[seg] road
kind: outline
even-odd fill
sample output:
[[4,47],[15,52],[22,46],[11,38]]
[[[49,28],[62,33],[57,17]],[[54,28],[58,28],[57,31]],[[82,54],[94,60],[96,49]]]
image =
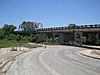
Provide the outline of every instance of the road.
[[39,48],[35,49],[37,50],[33,50],[27,53],[25,53],[17,57],[16,59],[12,64],[9,69],[6,73],[6,75],[100,75],[100,60],[91,58],[84,56],[81,55],[77,52],[81,50],[86,50],[83,48],[81,48],[69,46],[53,46],[55,47]]

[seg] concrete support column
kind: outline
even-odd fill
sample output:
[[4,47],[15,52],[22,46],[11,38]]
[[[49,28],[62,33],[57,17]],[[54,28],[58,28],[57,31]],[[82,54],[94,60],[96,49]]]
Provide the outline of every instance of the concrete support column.
[[99,39],[99,33],[96,33],[96,40]]
[[64,40],[64,34],[63,33],[59,33],[59,42],[60,44],[64,44],[65,43]]
[[74,45],[77,46],[82,46],[82,32],[78,31],[75,31],[75,40]]
[[54,43],[54,34],[53,30],[51,31],[52,37],[52,43]]

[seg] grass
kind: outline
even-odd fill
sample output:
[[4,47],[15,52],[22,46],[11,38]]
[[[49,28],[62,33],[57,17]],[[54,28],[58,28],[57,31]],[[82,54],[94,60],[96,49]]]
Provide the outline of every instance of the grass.
[[18,46],[22,46],[27,44],[28,42],[19,41],[11,40],[7,40],[3,39],[5,40],[0,40],[0,48],[13,47]]

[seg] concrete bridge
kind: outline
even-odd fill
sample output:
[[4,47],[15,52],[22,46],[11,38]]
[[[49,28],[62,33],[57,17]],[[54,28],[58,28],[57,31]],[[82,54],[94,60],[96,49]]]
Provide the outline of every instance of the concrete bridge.
[[[68,27],[60,27],[46,28],[37,29],[36,34],[37,32],[38,38],[38,39],[42,39],[43,41],[43,39],[47,40],[48,38],[52,40],[52,43],[56,43],[54,42],[61,44],[69,44],[78,46],[82,46],[82,43],[86,42],[88,45],[88,43],[93,44],[95,44],[98,38],[99,40],[100,38],[100,24],[97,24],[93,25],[83,25],[70,28]],[[55,40],[56,38],[56,42]]]

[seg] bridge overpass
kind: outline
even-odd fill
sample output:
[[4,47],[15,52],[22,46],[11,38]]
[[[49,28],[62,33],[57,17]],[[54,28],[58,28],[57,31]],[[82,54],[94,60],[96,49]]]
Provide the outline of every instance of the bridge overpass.
[[59,27],[47,28],[43,28],[37,29],[34,31],[15,31],[16,34],[19,34],[24,35],[22,34],[26,35],[29,34],[33,34],[37,35],[37,40],[36,38],[37,42],[46,41],[51,42],[52,40],[52,43],[63,44],[67,44],[79,46],[82,46],[83,43],[90,44],[96,44],[98,38],[100,41],[100,24],[96,24],[94,25],[82,25],[74,27]]
[[52,39],[52,42],[55,42],[55,38],[57,38],[58,42],[58,43],[63,44],[69,44],[79,46],[83,45],[81,44],[84,43],[85,40],[87,43],[95,44],[98,38],[99,40],[100,38],[100,24],[96,24],[94,25],[83,25],[70,28],[71,27],[60,27],[46,28],[37,29],[37,31],[36,31],[38,35],[38,38],[43,39],[47,39],[48,38]]

